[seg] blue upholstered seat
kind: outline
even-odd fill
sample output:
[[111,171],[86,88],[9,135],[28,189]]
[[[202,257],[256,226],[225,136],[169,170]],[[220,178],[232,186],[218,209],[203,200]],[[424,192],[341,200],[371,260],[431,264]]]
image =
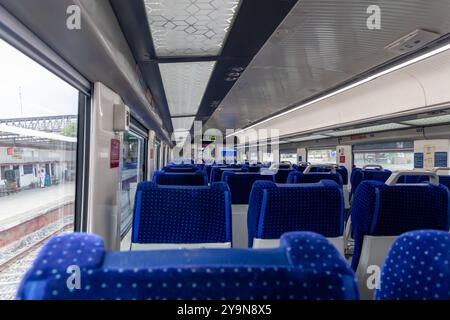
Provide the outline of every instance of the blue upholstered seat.
[[293,184],[282,185],[267,181],[258,181],[254,183],[250,198],[248,213],[248,223],[249,247],[252,247],[255,239],[279,239],[283,233],[291,231],[313,231],[331,238],[343,236],[344,226],[344,203],[342,189],[338,184],[330,180],[324,180],[314,184]]
[[390,249],[382,269],[380,281],[380,286],[375,295],[377,300],[450,300],[450,236],[449,232],[429,230],[422,230],[405,233],[398,238]]
[[217,166],[213,166],[211,170],[210,179],[210,183],[223,181],[222,180],[222,174],[226,171],[243,172],[247,172],[247,168],[246,167],[242,168],[232,168],[228,166],[226,167]]
[[210,243],[231,243],[231,211],[230,192],[228,186],[222,182],[214,183],[210,186],[159,186],[151,182],[143,182],[138,185],[135,201],[135,209],[132,234],[132,242],[138,244],[169,244]]
[[296,171],[293,169],[280,169],[282,168],[278,169],[275,175],[276,184],[277,183],[287,183],[287,180],[290,173]]
[[247,170],[249,172],[260,172],[262,167],[261,165],[253,165],[251,166],[244,166]]
[[[428,182],[430,178],[427,176],[403,176],[399,178],[399,183],[421,183]],[[446,175],[439,175],[439,183],[446,186],[448,188],[450,188],[450,176]]]
[[375,181],[386,182],[391,175],[393,173],[389,170],[368,169],[354,168],[352,172],[350,180],[352,189],[350,195],[352,196],[356,192],[357,188],[362,181],[371,180]]
[[289,174],[287,181],[288,184],[293,184],[300,183],[298,184],[307,183],[314,183],[319,182],[322,180],[332,180],[342,187],[343,183],[341,175],[337,173],[314,172],[305,174],[301,172],[294,171]]
[[449,230],[449,190],[443,185],[435,186],[430,184],[414,185],[403,184],[390,186],[378,181],[362,181],[354,195],[351,211],[351,220],[355,242],[355,250],[352,262],[352,266],[356,271],[363,243],[364,236],[397,236],[405,232],[416,230],[425,229]]
[[202,171],[183,173],[173,172],[158,171],[154,172],[152,181],[159,185],[185,185],[200,186],[204,186],[208,185],[208,179],[206,173]]
[[190,165],[185,165],[181,166],[167,166],[163,168],[163,171],[167,172],[180,173],[187,173],[194,172],[198,171],[198,168],[196,166]]
[[[302,232],[285,234],[281,240],[280,247],[268,250],[207,249],[197,250],[131,252],[106,252],[101,237],[84,234],[73,234],[52,238],[44,247],[23,279],[17,294],[17,299],[30,300],[67,300],[71,299],[82,300],[230,300],[347,300],[358,299],[358,292],[354,273],[332,245],[324,237],[313,233]],[[66,273],[74,266],[79,268],[81,280],[79,289],[67,286],[67,279],[71,274]]]
[[[346,167],[344,166],[338,166],[336,169],[336,173],[340,175],[341,177],[342,183],[343,185],[347,185],[348,183],[348,171]],[[315,167],[311,169],[311,172],[317,172],[315,173],[326,172],[330,172],[331,170],[331,168],[327,167]],[[302,173],[306,168],[306,167],[301,171]]]
[[248,204],[250,195],[254,182],[260,180],[266,180],[270,181],[275,182],[275,178],[274,175],[261,175],[260,173],[240,172],[229,171],[225,171],[222,176],[222,181],[228,184],[231,192],[231,196],[232,204]]

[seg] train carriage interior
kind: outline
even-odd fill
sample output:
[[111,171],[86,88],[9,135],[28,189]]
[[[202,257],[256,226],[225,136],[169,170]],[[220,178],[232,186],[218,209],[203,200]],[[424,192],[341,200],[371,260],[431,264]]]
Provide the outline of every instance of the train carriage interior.
[[450,300],[450,0],[0,0],[0,300],[225,300],[230,301],[331,300]]

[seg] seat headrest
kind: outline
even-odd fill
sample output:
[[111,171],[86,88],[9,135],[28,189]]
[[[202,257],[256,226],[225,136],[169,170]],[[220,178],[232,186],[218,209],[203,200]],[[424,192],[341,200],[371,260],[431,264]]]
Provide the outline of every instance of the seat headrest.
[[405,233],[400,236],[394,243],[389,251],[382,269],[380,280],[380,287],[376,290],[375,297],[378,300],[450,300],[450,234],[446,231],[422,230]]
[[318,182],[322,180],[332,180],[334,181],[341,186],[343,185],[343,181],[341,175],[338,173],[315,172],[305,174],[301,172],[296,172],[294,171],[289,174],[287,182],[291,184],[314,183]]
[[[98,236],[84,241],[85,258],[91,257],[89,253],[93,250],[103,253],[86,266],[81,266],[81,282],[79,288],[68,288],[66,270],[73,264],[72,257],[79,257],[78,245],[66,235],[59,237],[45,245],[43,252],[47,253],[53,250],[52,245],[56,243],[65,244],[57,247],[52,256],[41,254],[23,280],[17,295],[17,299],[54,300],[78,299],[113,300],[117,299],[126,300],[218,300],[222,299],[237,300],[341,300],[358,299],[358,292],[354,273],[337,251],[326,239],[316,234],[305,232],[288,233],[282,237],[280,248],[260,250],[212,249],[129,252],[104,252],[103,243],[98,247]],[[44,259],[51,259],[57,262],[57,269],[44,263]],[[76,234],[77,242],[81,242]]]

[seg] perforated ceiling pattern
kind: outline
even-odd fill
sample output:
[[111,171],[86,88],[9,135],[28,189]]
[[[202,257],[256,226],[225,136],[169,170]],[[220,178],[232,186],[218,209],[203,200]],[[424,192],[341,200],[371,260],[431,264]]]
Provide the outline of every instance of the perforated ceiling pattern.
[[239,0],[163,0],[158,1],[154,0],[144,0],[156,53],[158,57],[189,56],[217,56],[221,52],[228,33],[236,15],[237,9],[239,5]]
[[191,62],[189,63],[171,63],[159,64],[159,66],[168,102],[170,113],[172,117],[177,116],[189,116],[196,115],[202,98],[204,94],[212,72],[216,62]]

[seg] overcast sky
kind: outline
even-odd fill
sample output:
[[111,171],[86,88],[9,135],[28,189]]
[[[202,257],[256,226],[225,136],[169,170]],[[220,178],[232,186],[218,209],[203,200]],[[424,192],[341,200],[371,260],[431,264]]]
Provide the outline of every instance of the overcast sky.
[[[66,115],[76,115],[78,106],[78,94],[77,90],[8,44],[0,39],[0,119],[43,116]],[[22,103],[23,107],[21,113],[21,107],[19,94],[20,90],[22,94]]]

